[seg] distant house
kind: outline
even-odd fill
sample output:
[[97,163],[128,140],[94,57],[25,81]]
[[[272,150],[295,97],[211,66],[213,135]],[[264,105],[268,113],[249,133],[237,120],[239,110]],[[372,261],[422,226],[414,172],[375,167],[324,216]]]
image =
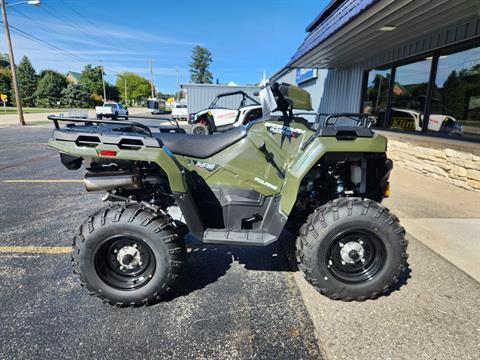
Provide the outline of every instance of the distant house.
[[80,76],[81,74],[77,72],[73,72],[71,71],[67,73],[66,78],[68,82],[74,84],[78,84],[80,80]]

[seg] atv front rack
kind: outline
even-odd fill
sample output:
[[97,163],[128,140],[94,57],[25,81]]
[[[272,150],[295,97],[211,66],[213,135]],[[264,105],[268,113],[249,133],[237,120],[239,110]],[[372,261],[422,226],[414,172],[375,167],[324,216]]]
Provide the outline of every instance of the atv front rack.
[[323,127],[336,126],[339,119],[347,119],[347,121],[351,123],[347,124],[342,124],[342,126],[348,125],[351,126],[356,126],[360,127],[369,128],[376,123],[375,117],[365,113],[334,113],[330,114],[324,113],[318,113],[317,115],[319,119],[324,116],[325,118],[323,122]]
[[[348,124],[343,124],[340,126],[355,126],[369,128],[376,123],[376,118],[370,114],[362,113],[327,113],[305,112],[300,113],[295,113],[294,116],[304,116],[306,115],[315,116],[317,120],[316,123],[321,125],[319,127],[325,127],[338,126],[337,123],[339,119],[347,119]],[[320,118],[324,118],[322,122]]]

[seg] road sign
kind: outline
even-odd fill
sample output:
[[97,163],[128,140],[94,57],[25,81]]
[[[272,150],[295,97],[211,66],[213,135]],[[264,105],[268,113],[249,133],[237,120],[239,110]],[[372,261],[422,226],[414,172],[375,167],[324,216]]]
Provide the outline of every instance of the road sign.
[[8,96],[4,94],[0,94],[0,98],[4,103],[8,98]]

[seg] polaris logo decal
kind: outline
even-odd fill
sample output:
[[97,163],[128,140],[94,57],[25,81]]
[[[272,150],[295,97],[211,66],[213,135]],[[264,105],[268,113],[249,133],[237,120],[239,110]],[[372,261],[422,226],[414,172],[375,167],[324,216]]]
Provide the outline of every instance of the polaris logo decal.
[[256,182],[264,186],[276,191],[277,189],[278,191],[278,187],[260,178],[256,177],[254,178],[255,182]]
[[286,137],[293,138],[297,138],[301,135],[305,133],[305,131],[301,129],[284,126],[278,124],[272,123],[267,123],[269,122],[265,123],[266,128],[273,134],[281,134]]
[[213,164],[201,161],[192,160],[192,164],[197,168],[204,169],[211,172],[215,170],[217,166],[216,164]]

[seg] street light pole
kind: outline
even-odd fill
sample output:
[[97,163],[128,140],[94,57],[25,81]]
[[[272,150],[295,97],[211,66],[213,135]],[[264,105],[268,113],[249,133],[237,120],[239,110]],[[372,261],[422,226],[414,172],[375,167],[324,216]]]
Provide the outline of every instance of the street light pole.
[[1,3],[3,21],[5,29],[5,33],[9,54],[9,59],[12,77],[12,81],[16,100],[16,104],[19,118],[20,125],[24,126],[25,124],[21,98],[19,91],[16,72],[13,49],[11,39],[7,17],[5,4],[5,0],[0,0],[0,5]]

